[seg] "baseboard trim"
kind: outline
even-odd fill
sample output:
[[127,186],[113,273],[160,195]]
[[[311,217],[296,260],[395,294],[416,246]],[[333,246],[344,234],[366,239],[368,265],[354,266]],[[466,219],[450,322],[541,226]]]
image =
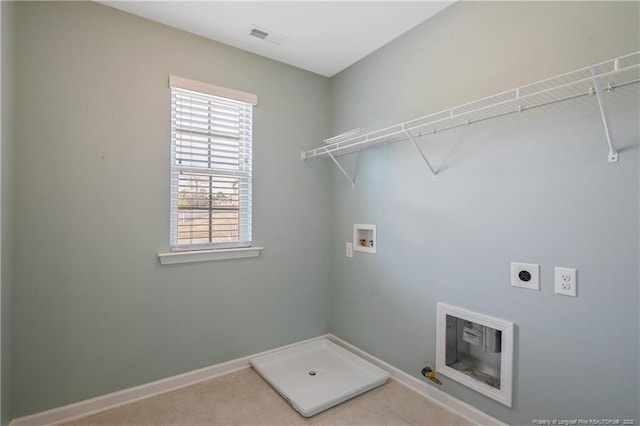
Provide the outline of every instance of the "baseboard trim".
[[431,400],[442,407],[465,418],[473,423],[480,425],[505,425],[505,424],[473,407],[415,378],[332,334],[327,334],[313,338],[225,362],[120,391],[115,392],[31,415],[18,418],[12,420],[9,426],[37,426],[54,425],[72,421],[80,418],[168,392],[250,367],[249,359],[301,344],[326,338],[335,343],[347,349],[389,372],[392,378],[401,384]]
[[137,401],[175,390],[250,367],[249,360],[254,357],[267,354],[304,343],[330,337],[330,335],[323,335],[317,337],[266,351],[261,353],[235,359],[204,368],[181,374],[138,386],[100,396],[26,416],[14,419],[10,422],[10,426],[40,426],[61,424]]
[[430,385],[379,359],[342,339],[330,333],[327,338],[335,343],[340,345],[370,362],[389,372],[392,378],[401,384],[427,398],[447,410],[463,417],[469,421],[478,425],[493,425],[506,426],[506,424],[444,392]]

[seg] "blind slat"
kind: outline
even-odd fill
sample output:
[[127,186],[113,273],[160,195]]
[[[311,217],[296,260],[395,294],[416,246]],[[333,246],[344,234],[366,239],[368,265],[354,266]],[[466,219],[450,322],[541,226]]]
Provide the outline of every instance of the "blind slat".
[[172,120],[177,123],[185,123],[210,124],[212,121],[215,125],[226,126],[241,128],[249,128],[250,123],[245,122],[244,118],[233,119],[229,119],[222,117],[218,117],[214,120],[209,120],[209,119],[207,114],[196,114],[198,113],[187,114],[181,113],[183,114],[176,114],[172,115]]
[[244,115],[245,112],[251,109],[237,103],[224,103],[217,99],[204,99],[192,97],[176,97],[178,96],[172,98],[172,110],[176,110],[178,108],[184,110],[197,110],[214,112],[222,115],[237,116]]
[[211,138],[227,139],[234,140],[239,140],[241,137],[230,134],[227,134],[208,132],[193,128],[180,127],[176,127],[176,132],[182,137],[189,135],[200,136]]

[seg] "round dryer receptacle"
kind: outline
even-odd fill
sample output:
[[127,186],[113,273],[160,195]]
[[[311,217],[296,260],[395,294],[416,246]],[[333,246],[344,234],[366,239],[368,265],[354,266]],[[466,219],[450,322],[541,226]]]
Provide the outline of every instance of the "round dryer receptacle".
[[531,273],[525,270],[521,270],[518,275],[521,281],[527,282],[531,280]]

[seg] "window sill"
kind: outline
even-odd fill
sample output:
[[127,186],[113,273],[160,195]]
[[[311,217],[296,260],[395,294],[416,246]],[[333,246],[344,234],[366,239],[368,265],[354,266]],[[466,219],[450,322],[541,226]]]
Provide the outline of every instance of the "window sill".
[[213,250],[187,251],[181,252],[160,253],[158,256],[160,263],[164,265],[173,264],[222,260],[245,258],[258,257],[264,248],[262,247],[248,247],[246,248],[223,249]]

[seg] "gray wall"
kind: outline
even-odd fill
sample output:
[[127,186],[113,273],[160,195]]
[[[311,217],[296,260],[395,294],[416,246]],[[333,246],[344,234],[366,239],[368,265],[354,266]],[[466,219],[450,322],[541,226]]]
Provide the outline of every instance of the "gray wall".
[[[13,316],[14,417],[18,417],[320,335],[329,331],[328,191],[320,173],[299,160],[302,147],[328,136],[329,79],[89,2],[49,3],[24,3],[17,4],[17,89],[15,167],[15,278]],[[156,255],[169,249],[169,90],[166,83],[170,73],[258,94],[259,103],[254,116],[254,244],[266,247],[261,258],[160,267]]]
[[2,91],[1,144],[0,148],[1,166],[1,188],[0,215],[2,220],[0,241],[1,247],[0,308],[0,384],[0,425],[7,425],[11,418],[11,324],[12,256],[12,188],[14,127],[13,123],[14,97],[14,22],[15,16],[13,3],[4,1],[0,3],[1,13],[1,47],[2,61],[1,79]]
[[[444,302],[512,321],[517,325],[514,406],[510,409],[444,377],[442,390],[510,424],[531,424],[532,419],[639,419],[638,322],[639,247],[638,86],[631,90],[620,90],[608,98],[614,135],[621,151],[619,164],[607,164],[607,147],[594,98],[556,105],[420,139],[420,145],[440,173],[439,182],[433,183],[428,169],[407,142],[361,152],[358,164],[355,191],[334,171],[331,250],[333,278],[331,329],[337,335],[417,377],[425,362],[435,362],[436,302]],[[634,51],[639,50],[639,3],[509,2],[459,2],[332,78],[333,134],[359,127],[374,130]],[[378,254],[355,253],[353,260],[344,256],[344,243],[352,238],[353,223],[370,223],[378,225]],[[541,292],[510,288],[509,267],[511,260],[541,264]],[[578,299],[554,295],[553,289],[554,266],[578,268]],[[354,167],[354,158],[344,158],[345,167]]]

